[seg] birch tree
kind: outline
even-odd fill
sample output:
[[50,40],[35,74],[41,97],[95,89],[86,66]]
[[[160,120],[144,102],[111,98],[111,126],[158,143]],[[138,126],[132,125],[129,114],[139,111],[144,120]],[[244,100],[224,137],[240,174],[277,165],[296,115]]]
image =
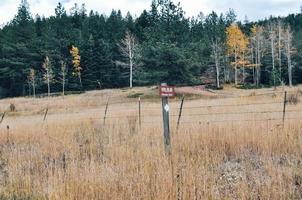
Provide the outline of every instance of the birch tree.
[[120,51],[125,58],[127,58],[127,62],[124,62],[118,61],[117,64],[120,65],[124,66],[129,67],[130,72],[129,70],[130,75],[129,80],[129,87],[132,88],[133,86],[133,71],[135,63],[135,59],[134,61],[137,52],[136,52],[138,44],[135,36],[129,31],[127,31],[124,39],[122,39],[119,45],[119,47]]
[[221,63],[223,56],[223,52],[225,49],[225,35],[226,37],[225,28],[225,20],[222,14],[219,18],[218,15],[214,12],[213,12],[207,16],[204,24],[207,35],[210,41],[211,49],[211,57],[214,62],[216,75],[216,87],[220,89],[220,73]]
[[36,89],[35,91],[36,83],[36,71],[32,68],[30,68],[29,75],[28,74],[28,79],[33,91],[33,96],[35,99],[36,95]]
[[221,58],[222,50],[220,43],[216,40],[214,41],[212,41],[212,45],[211,46],[212,52],[211,56],[214,60],[215,64],[216,78],[216,87],[219,88],[220,88],[220,62]]
[[48,91],[48,96],[50,96],[50,85],[53,81],[54,80],[54,76],[52,68],[51,63],[48,56],[46,56],[44,60],[44,62],[42,66],[43,70],[44,70],[43,77],[44,81],[47,85]]
[[256,63],[255,63],[257,67],[256,70],[256,83],[257,87],[259,86],[261,78],[261,74],[262,58],[264,50],[264,41],[263,28],[262,26],[258,26],[257,28],[256,37],[256,56]]
[[254,25],[251,29],[251,34],[252,32],[251,38],[252,56],[251,62],[254,69],[253,71],[254,81],[257,87],[259,86],[261,74],[261,60],[263,52],[263,44],[264,40],[263,31],[263,27],[261,26]]
[[293,38],[293,34],[290,27],[288,26],[285,31],[284,34],[285,49],[287,61],[288,70],[288,74],[289,86],[292,87],[292,61],[291,57],[293,52],[294,52],[294,49],[292,45]]
[[64,61],[60,61],[61,69],[60,76],[61,74],[60,80],[61,78],[62,86],[62,94],[64,97],[65,93],[65,88],[66,78],[67,70],[66,63]]
[[276,77],[275,60],[275,52],[276,44],[275,46],[276,35],[275,31],[274,26],[273,24],[270,24],[269,29],[269,35],[270,47],[271,55],[272,69],[273,83],[275,90],[276,88]]
[[277,28],[278,36],[278,59],[279,75],[281,80],[280,80],[282,83],[282,46],[283,48],[282,42],[283,36],[282,38],[283,32],[283,26],[281,20],[278,20]]

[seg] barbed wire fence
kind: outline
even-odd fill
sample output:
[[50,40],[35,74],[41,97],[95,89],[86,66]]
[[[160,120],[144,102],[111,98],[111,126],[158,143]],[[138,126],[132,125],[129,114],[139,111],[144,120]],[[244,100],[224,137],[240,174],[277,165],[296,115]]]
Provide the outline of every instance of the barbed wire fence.
[[[274,95],[277,93],[284,93],[285,97],[281,100],[279,99],[267,101],[242,103],[223,103],[207,105],[196,105],[186,104],[187,99],[183,96],[178,103],[174,100],[170,115],[172,126],[176,126],[179,128],[188,124],[195,124],[199,125],[208,124],[227,123],[231,122],[236,123],[270,121],[279,121],[284,125],[285,120],[298,120],[302,119],[302,108],[298,109],[294,106],[289,107],[290,103],[289,98],[286,92],[275,92],[273,93],[269,93],[254,95],[234,97],[227,97],[222,99],[229,100],[248,99],[252,97]],[[98,112],[92,113],[89,114],[93,116],[87,116],[87,113],[62,113],[60,118],[56,112],[56,119],[61,119],[64,117],[68,117],[68,114],[76,114],[77,116],[75,120],[83,120],[87,119],[99,121],[103,126],[106,126],[106,122],[114,121],[114,123],[123,123],[123,119],[134,118],[138,118],[137,122],[139,127],[150,126],[162,123],[161,119],[162,117],[161,103],[156,101],[151,102],[140,97],[134,101],[113,101],[112,103],[109,96],[104,105],[98,108],[95,106],[87,106],[87,109],[93,109]],[[47,119],[52,115],[51,108],[47,107],[36,112],[37,115],[42,114],[41,120],[43,123],[47,123]],[[0,124],[4,122],[9,112],[0,113]],[[19,116],[32,114],[32,112],[23,111],[19,111]],[[274,105],[274,109],[265,109],[266,106],[271,106]],[[255,110],[258,106],[262,110]],[[220,99],[212,99],[214,101]],[[210,103],[212,100],[208,100]],[[174,105],[179,103],[179,105]]]

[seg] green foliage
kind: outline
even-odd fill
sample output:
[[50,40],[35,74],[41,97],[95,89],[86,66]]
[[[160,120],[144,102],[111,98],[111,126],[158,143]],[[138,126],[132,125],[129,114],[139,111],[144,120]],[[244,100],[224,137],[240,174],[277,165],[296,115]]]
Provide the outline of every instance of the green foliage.
[[[206,75],[210,78],[214,78],[215,74],[207,74],[210,70],[214,71],[211,47],[213,41],[217,41],[221,47],[221,53],[225,53],[225,42],[226,38],[225,29],[232,23],[236,21],[236,15],[233,10],[229,10],[225,15],[212,12],[207,16],[199,15],[191,19],[187,18],[180,4],[176,4],[171,0],[154,0],[149,10],[145,10],[135,19],[129,12],[124,18],[120,10],[113,10],[109,16],[101,15],[93,11],[87,12],[85,5],[75,4],[71,10],[71,14],[68,14],[60,2],[55,9],[55,15],[48,18],[42,17],[38,15],[33,19],[26,0],[22,0],[14,19],[0,30],[0,97],[29,95],[31,90],[27,79],[30,67],[36,71],[36,94],[47,92],[47,87],[43,82],[42,76],[43,72],[42,66],[45,56],[49,56],[53,68],[54,80],[51,84],[52,92],[60,92],[62,88],[60,78],[61,68],[60,61],[65,60],[67,70],[65,87],[66,91],[80,90],[78,77],[72,76],[73,66],[70,50],[72,45],[78,47],[81,57],[81,74],[83,91],[104,88],[124,87],[128,85],[129,75],[129,70],[122,66],[116,65],[116,61],[121,61],[125,59],[121,54],[118,44],[125,36],[126,30],[130,30],[137,37],[139,44],[136,60],[137,65],[134,74],[134,85],[144,85],[157,84],[164,82],[177,85],[200,84],[202,76]],[[302,14],[286,16],[283,21],[291,26],[294,32],[294,46],[297,52],[293,57],[293,63],[297,66],[293,70],[293,83],[301,83],[302,63]],[[271,85],[271,77],[272,73],[270,57],[267,52],[263,57],[261,72],[261,84]],[[248,35],[253,23],[239,24],[240,28]],[[284,67],[281,76],[276,79],[287,81],[287,71]],[[220,59],[220,67],[228,66],[223,54]],[[275,17],[258,23],[264,25],[271,21],[276,21]],[[224,71],[221,69],[221,78]],[[248,76],[246,80],[251,80]]]

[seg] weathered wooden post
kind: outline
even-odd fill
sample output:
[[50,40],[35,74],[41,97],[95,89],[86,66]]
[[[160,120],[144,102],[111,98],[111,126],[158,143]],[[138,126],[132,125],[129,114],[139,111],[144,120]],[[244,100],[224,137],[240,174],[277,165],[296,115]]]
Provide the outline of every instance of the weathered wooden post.
[[45,121],[48,113],[48,108],[47,106],[44,116],[43,121]]
[[105,125],[106,119],[106,117],[108,109],[109,99],[111,98],[108,97],[105,109],[104,117],[103,121],[103,125]]
[[170,109],[168,101],[168,97],[173,97],[175,94],[175,88],[167,85],[166,83],[162,83],[160,87],[160,95],[162,99],[162,108],[163,120],[164,138],[165,149],[166,153],[170,154],[171,150],[171,144],[170,133],[169,114]]
[[179,113],[177,124],[177,132],[179,127],[181,116],[182,116],[182,112],[183,108],[184,98],[185,98],[183,94],[183,96],[181,102]]
[[283,123],[283,127],[284,129],[284,125],[286,112],[287,97],[287,91],[285,91],[284,96],[283,111],[283,119],[282,117]]
[[170,133],[169,116],[169,110],[170,110],[168,102],[168,97],[162,97],[162,106],[163,120],[164,136],[164,142],[166,149],[166,151],[171,151],[169,150],[170,148]]
[[1,117],[0,124],[2,123],[6,114],[6,113],[5,111]]
[[11,143],[10,142],[10,137],[9,130],[10,128],[8,124],[7,126],[7,144]]

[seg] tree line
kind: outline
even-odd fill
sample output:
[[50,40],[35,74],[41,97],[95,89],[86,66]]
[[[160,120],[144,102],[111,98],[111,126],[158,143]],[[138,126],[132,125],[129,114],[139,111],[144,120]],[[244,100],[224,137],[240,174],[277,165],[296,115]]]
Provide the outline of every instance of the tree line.
[[238,87],[253,87],[276,86],[284,84],[292,85],[302,82],[302,66],[302,14],[291,14],[286,17],[272,17],[257,22],[237,21],[235,12],[230,9],[227,13],[219,14],[213,12],[206,16],[201,13],[197,17],[187,18],[180,4],[175,4],[170,0],[154,0],[148,10],[144,10],[138,17],[134,17],[128,12],[124,17],[120,10],[113,10],[109,16],[93,11],[87,12],[85,4],[81,5],[76,4],[68,13],[60,2],[55,9],[55,15],[46,18],[38,15],[32,17],[27,0],[21,0],[18,11],[13,20],[6,24],[0,31],[0,97],[28,95],[34,95],[44,93],[72,91],[81,91],[105,88],[127,87],[159,84],[163,82],[176,85],[211,84],[220,89],[224,83],[233,83]]

